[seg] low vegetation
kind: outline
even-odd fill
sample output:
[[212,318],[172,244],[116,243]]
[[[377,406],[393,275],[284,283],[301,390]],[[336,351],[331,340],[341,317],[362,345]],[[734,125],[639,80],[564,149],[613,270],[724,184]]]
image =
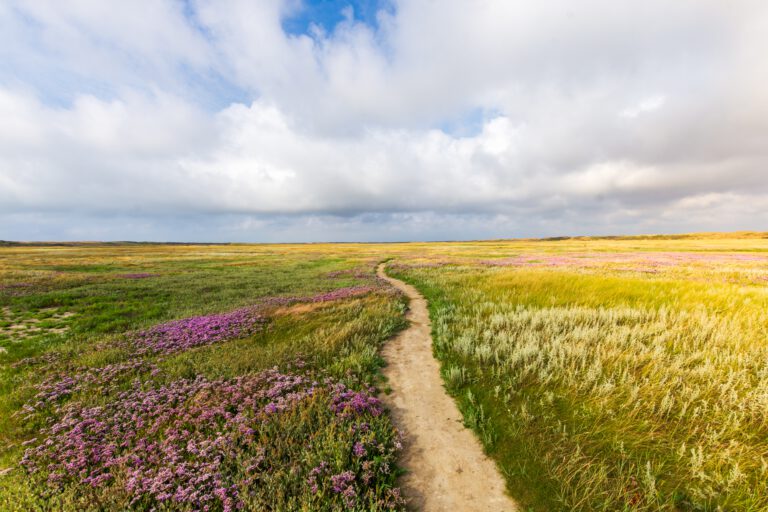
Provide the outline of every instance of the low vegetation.
[[374,276],[375,264],[388,259],[388,273],[414,284],[429,300],[437,355],[447,388],[507,480],[510,493],[526,510],[641,511],[768,510],[768,239],[759,234],[733,236],[694,236],[367,245],[274,245],[8,244],[0,250],[0,510],[402,510],[406,505],[397,485],[400,436],[380,402],[380,345],[405,325],[406,300]]
[[397,273],[423,291],[430,302],[437,353],[448,389],[458,400],[468,425],[474,428],[507,477],[512,493],[538,510],[768,510],[768,285],[768,253],[627,252],[619,253],[527,254],[449,264],[396,265]]
[[378,283],[373,274],[375,260],[295,254],[280,258],[233,252],[225,256],[214,248],[147,247],[87,247],[50,255],[35,248],[25,248],[40,259],[6,258],[4,279],[15,278],[0,291],[3,306],[17,318],[37,318],[52,310],[69,313],[50,329],[40,329],[24,337],[2,337],[0,460],[0,510],[62,509],[67,510],[394,510],[404,509],[404,500],[396,485],[399,436],[377,398],[379,345],[403,326],[403,299]]

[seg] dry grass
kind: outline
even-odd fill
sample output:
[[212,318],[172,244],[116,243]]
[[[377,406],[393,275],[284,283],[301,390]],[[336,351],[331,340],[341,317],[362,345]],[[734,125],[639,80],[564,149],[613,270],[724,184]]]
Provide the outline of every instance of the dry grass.
[[[514,251],[524,257],[507,266],[490,266],[483,260],[454,265],[430,266],[425,258],[418,265],[400,267],[399,274],[420,288],[431,302],[437,354],[442,361],[447,386],[460,402],[467,422],[473,426],[506,474],[513,493],[538,510],[768,510],[768,286],[756,278],[768,272],[768,258],[756,251],[745,259],[742,252],[723,252],[722,240],[717,239],[717,253],[680,261],[652,274],[616,271],[617,260],[579,246],[578,251],[557,253],[555,264],[541,265],[542,252]],[[640,260],[658,260],[661,251],[622,254]],[[730,240],[732,250],[740,245]]]

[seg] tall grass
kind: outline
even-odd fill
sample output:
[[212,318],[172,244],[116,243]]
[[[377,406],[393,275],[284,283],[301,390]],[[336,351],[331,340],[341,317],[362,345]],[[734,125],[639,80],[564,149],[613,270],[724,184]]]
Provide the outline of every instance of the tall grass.
[[568,269],[539,270],[445,266],[407,269],[401,274],[425,292],[430,300],[437,356],[442,360],[447,387],[458,399],[468,425],[473,427],[505,473],[513,493],[538,510],[768,510],[768,298],[764,289],[674,280],[650,280],[573,272]]

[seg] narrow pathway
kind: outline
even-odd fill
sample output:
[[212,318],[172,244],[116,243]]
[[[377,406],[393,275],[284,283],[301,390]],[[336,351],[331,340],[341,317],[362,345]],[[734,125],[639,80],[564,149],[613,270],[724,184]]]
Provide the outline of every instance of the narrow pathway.
[[392,412],[394,422],[405,435],[406,441],[401,463],[409,471],[402,479],[402,486],[411,507],[424,512],[448,511],[453,512],[496,512],[517,510],[517,506],[505,493],[505,484],[495,465],[483,452],[480,442],[471,431],[463,426],[462,417],[453,400],[444,390],[438,363],[433,356],[427,303],[415,288],[387,275],[382,264],[377,268],[377,274],[407,295],[410,300],[409,320],[412,325],[384,346],[383,355],[388,364],[384,372],[393,391],[382,398]]

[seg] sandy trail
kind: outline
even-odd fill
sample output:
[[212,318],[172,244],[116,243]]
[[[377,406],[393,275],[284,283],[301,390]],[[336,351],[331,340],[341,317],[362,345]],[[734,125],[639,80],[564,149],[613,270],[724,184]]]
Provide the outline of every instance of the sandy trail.
[[407,295],[411,302],[408,316],[411,326],[385,345],[383,355],[389,365],[383,370],[393,391],[382,398],[391,411],[396,425],[405,435],[406,442],[400,463],[409,471],[402,479],[402,487],[411,507],[424,512],[443,511],[494,511],[516,511],[518,506],[505,494],[505,484],[495,465],[483,452],[480,442],[471,431],[463,426],[462,418],[452,398],[446,394],[439,372],[439,365],[433,356],[430,323],[426,301],[415,288],[386,275],[383,264],[377,268],[377,274]]

